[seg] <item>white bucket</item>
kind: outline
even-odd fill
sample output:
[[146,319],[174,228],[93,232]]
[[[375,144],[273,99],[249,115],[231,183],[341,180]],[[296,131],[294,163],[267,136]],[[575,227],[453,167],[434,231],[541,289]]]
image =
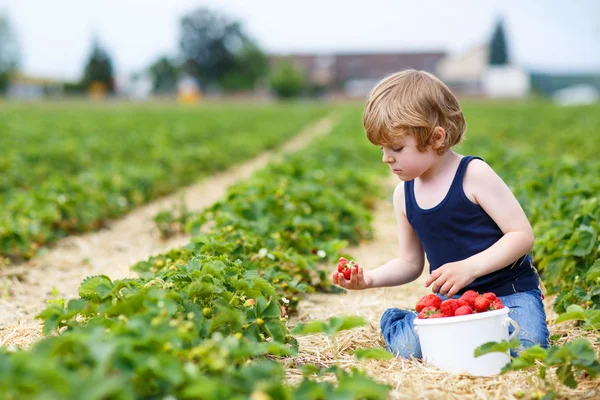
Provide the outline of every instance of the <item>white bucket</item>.
[[[504,353],[494,352],[475,358],[474,353],[475,349],[486,342],[498,342],[515,338],[520,330],[518,324],[508,316],[509,308],[505,307],[501,309],[476,314],[435,319],[414,319],[414,329],[419,338],[423,359],[427,362],[445,371],[457,373],[466,373],[479,376],[487,376],[499,374],[501,370],[510,360],[509,352]],[[513,325],[514,331],[509,338],[508,329],[509,324]]]

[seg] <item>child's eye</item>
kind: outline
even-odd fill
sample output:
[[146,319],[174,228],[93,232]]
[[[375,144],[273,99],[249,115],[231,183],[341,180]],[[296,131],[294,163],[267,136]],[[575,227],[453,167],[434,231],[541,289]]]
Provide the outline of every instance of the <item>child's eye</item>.
[[398,148],[392,148],[392,151],[395,152],[400,152],[403,148],[404,147],[400,147]]

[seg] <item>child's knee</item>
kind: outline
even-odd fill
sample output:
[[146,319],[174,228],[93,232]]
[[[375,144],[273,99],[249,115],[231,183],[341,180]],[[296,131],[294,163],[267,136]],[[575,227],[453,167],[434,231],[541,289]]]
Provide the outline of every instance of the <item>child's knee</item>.
[[393,308],[385,311],[381,318],[380,325],[383,337],[386,343],[386,349],[398,357],[408,358],[413,357],[417,358],[421,357],[421,350],[418,338],[414,332],[414,327],[413,323],[415,316],[414,312]]

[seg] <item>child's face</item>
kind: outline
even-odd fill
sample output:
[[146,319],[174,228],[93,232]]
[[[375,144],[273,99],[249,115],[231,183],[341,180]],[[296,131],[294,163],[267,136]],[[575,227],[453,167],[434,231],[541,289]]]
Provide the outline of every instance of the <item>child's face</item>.
[[399,177],[403,181],[409,181],[420,176],[428,170],[434,163],[438,153],[429,145],[424,152],[418,150],[415,138],[410,135],[406,135],[405,137],[389,146],[382,146],[382,162],[388,164],[393,173]]

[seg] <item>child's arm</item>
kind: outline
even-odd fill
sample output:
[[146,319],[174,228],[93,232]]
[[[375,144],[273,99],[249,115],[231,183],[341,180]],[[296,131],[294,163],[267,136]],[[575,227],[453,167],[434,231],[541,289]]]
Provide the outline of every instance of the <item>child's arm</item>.
[[465,193],[471,194],[473,198],[496,223],[505,235],[489,248],[462,261],[446,264],[434,271],[426,281],[425,286],[431,285],[433,293],[446,294],[450,297],[479,277],[501,269],[513,263],[532,249],[534,242],[533,230],[522,208],[510,189],[491,167],[481,160],[473,160],[469,165],[466,171],[464,185]]
[[348,289],[361,289],[401,285],[416,280],[421,274],[424,267],[424,253],[422,245],[415,232],[410,225],[405,215],[404,198],[404,184],[400,183],[396,188],[394,192],[393,201],[398,227],[400,257],[391,260],[378,268],[365,272],[359,267],[358,273],[352,272],[350,280],[346,280],[343,275],[336,272],[332,275],[333,282]]

